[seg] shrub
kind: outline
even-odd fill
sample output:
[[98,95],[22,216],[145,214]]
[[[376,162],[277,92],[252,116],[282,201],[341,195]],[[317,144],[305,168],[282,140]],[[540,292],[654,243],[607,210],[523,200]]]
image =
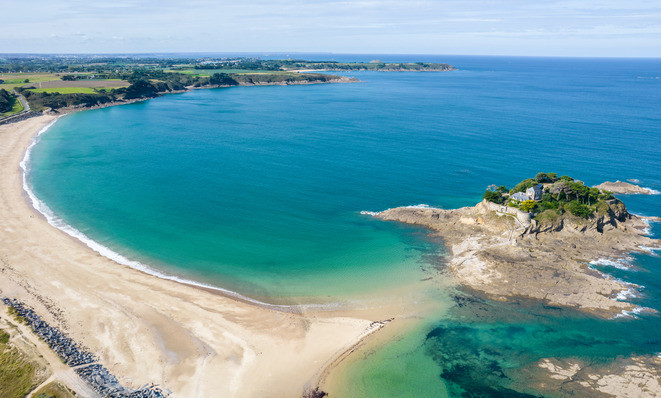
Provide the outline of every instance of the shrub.
[[554,182],[558,179],[556,173],[545,173],[539,172],[535,177],[535,181],[536,179],[539,183],[543,183]]
[[534,219],[543,224],[552,224],[558,221],[562,216],[562,211],[558,209],[548,209],[538,214]]
[[4,330],[0,330],[0,344],[5,344],[9,341],[10,335],[6,332]]
[[488,201],[499,204],[502,204],[504,201],[503,195],[499,192],[492,191],[490,190],[486,190],[483,196],[483,199],[485,199]]
[[130,99],[147,97],[151,97],[155,96],[158,90],[153,84],[148,81],[144,80],[139,80],[126,88],[125,99]]
[[598,201],[595,207],[596,207],[596,212],[598,216],[607,216],[609,215],[611,210],[609,205],[605,202],[605,201],[602,200]]
[[533,179],[527,179],[522,181],[513,188],[510,192],[512,194],[518,192],[524,192],[529,188],[534,186],[538,184],[537,180]]
[[520,206],[523,211],[530,212],[535,208],[537,204],[536,203],[534,200],[526,200],[522,202]]
[[584,218],[588,218],[592,214],[592,210],[586,205],[582,204],[576,200],[570,202],[565,205],[566,210],[570,212],[573,215]]
[[7,91],[4,89],[0,89],[0,113],[3,113],[11,110],[13,106],[15,100],[13,96]]
[[238,82],[229,75],[225,73],[214,73],[209,79],[209,83],[212,85],[224,85],[233,86],[238,85]]
[[559,207],[559,203],[555,201],[543,200],[537,205],[543,210],[552,209],[556,209]]

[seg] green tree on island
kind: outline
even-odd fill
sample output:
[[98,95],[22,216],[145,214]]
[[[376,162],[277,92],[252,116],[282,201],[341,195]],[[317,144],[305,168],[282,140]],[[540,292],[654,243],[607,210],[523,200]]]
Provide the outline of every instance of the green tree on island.
[[494,191],[486,190],[483,196],[483,199],[494,203],[501,204],[504,202],[504,198],[502,194],[502,193]]
[[537,203],[533,200],[524,200],[520,205],[520,206],[523,211],[530,212],[536,207]]
[[[558,178],[556,173],[538,173],[535,177],[526,179],[520,182],[512,189],[508,191],[505,186],[490,185],[483,195],[483,199],[498,204],[505,204],[533,214],[536,219],[543,220],[556,219],[566,213],[583,218],[590,218],[596,213],[603,215],[608,213],[610,206],[617,203],[611,192],[604,191],[586,186],[584,183],[569,176],[564,175]],[[543,184],[541,197],[536,200],[515,200],[510,197],[519,192],[525,192],[528,188]]]

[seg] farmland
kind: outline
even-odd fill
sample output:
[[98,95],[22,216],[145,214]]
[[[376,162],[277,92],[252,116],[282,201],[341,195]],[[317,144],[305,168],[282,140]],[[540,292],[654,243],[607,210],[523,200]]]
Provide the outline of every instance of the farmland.
[[[357,81],[353,78],[304,72],[305,69],[346,70],[447,70],[446,64],[395,64],[315,62],[300,60],[264,60],[257,58],[230,57],[174,58],[127,56],[31,55],[9,54],[0,58],[0,88],[16,91],[25,97],[33,111],[51,110],[74,107],[88,107],[121,101],[149,98],[170,92],[178,92],[196,88],[243,85],[304,84]],[[5,111],[9,108],[5,100]]]
[[55,87],[51,88],[30,89],[31,92],[42,93],[50,93],[71,94],[79,93],[86,94],[93,94],[97,92],[95,89],[87,87]]

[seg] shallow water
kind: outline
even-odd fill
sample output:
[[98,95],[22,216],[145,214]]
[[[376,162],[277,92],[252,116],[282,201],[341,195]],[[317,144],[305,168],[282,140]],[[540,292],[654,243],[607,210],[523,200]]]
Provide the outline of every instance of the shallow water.
[[[474,57],[413,58],[424,61],[448,61],[461,70],[445,73],[351,73],[363,83],[304,86],[245,87],[195,91],[124,106],[78,113],[62,118],[34,149],[29,180],[36,194],[69,224],[112,250],[168,273],[227,288],[263,301],[288,303],[353,302],[380,296],[401,285],[413,285],[438,270],[443,249],[422,230],[378,221],[360,211],[423,203],[450,209],[477,203],[485,187],[493,183],[511,185],[542,170],[571,175],[591,185],[608,180],[637,178],[645,186],[660,190],[661,107],[661,60]],[[428,313],[418,328],[362,361],[355,361],[345,395],[354,387],[355,396],[399,396],[405,390],[423,396],[532,393],[522,380],[523,369],[541,357],[570,355],[604,362],[616,356],[661,351],[658,316],[603,321],[571,313],[485,302],[488,312],[471,306],[445,311],[450,296],[423,293],[414,300],[438,300],[440,311]],[[635,271],[598,266],[617,277],[643,286],[635,303],[661,310],[660,258],[635,255]],[[631,212],[661,216],[661,195],[623,197]],[[403,56],[378,56],[385,61],[401,61]]]

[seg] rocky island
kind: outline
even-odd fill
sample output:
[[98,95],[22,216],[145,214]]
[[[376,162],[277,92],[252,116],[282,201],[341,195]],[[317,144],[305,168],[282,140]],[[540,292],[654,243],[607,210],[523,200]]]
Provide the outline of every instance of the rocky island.
[[483,201],[475,206],[451,210],[415,207],[397,207],[376,214],[377,218],[423,226],[432,230],[442,238],[450,251],[449,268],[460,284],[499,300],[507,300],[523,297],[541,300],[551,306],[570,307],[602,317],[611,317],[642,310],[623,300],[635,292],[636,286],[613,278],[592,267],[590,263],[603,259],[618,259],[631,252],[642,252],[661,247],[661,241],[646,237],[650,219],[630,214],[623,203],[607,191],[596,188],[590,188],[568,176],[557,177],[556,173],[540,173],[534,178],[524,180],[513,188],[492,186],[485,192]]
[[643,194],[648,195],[659,194],[659,192],[654,190],[650,188],[643,187],[630,183],[617,180],[618,181],[613,182],[607,181],[594,187],[602,190],[606,190],[610,191],[614,193],[627,194]]

